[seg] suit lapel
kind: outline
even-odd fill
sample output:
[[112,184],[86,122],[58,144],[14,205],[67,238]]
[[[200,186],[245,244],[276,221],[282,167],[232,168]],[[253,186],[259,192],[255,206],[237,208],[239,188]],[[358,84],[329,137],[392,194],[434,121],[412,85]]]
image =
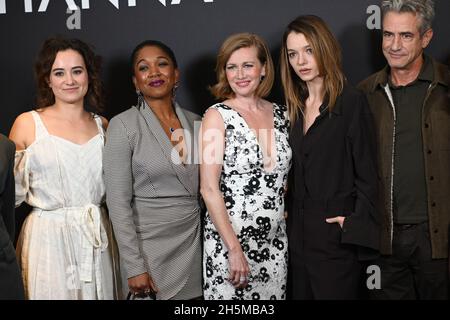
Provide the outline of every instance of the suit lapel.
[[197,136],[195,128],[194,119],[190,119],[179,105],[175,102],[175,110],[179,119],[184,130],[184,135],[186,140],[185,143],[187,150],[187,162],[185,166],[181,165],[182,169],[183,169],[180,173],[180,181],[185,185],[187,190],[192,194],[197,194],[198,190],[198,169],[197,160]]
[[[194,184],[191,177],[191,172],[194,168],[188,165],[184,166],[181,162],[181,160],[177,152],[161,126],[159,121],[151,109],[146,104],[139,109],[145,120],[149,129],[158,142],[162,150],[165,157],[170,164],[180,182],[190,194],[194,194],[197,190],[194,190]],[[175,109],[177,114],[184,129],[189,131],[189,135],[192,136],[192,132],[190,123],[186,118],[181,108],[176,104]],[[188,157],[191,153],[191,146],[188,146]]]
[[300,152],[302,143],[303,141],[303,120],[302,116],[299,116],[297,120],[295,121],[294,126],[290,135],[290,143],[292,147],[293,153],[294,151],[294,156],[299,158],[300,161],[301,159]]

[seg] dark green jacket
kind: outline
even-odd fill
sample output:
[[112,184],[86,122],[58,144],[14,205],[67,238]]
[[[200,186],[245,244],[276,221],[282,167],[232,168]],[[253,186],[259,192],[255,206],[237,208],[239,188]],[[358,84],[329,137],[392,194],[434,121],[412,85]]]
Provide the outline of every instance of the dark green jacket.
[[[429,227],[433,258],[447,258],[449,249],[448,243],[450,220],[450,105],[448,95],[449,79],[450,75],[447,66],[441,64],[430,58],[433,66],[434,74],[434,80],[430,85],[422,109],[422,125],[423,151],[427,189]],[[379,207],[381,211],[382,221],[381,246],[381,254],[392,254],[393,220],[393,167],[396,123],[395,118],[395,107],[387,84],[389,68],[387,66],[360,83],[358,87],[365,92],[374,118],[377,135],[380,190],[380,200]]]

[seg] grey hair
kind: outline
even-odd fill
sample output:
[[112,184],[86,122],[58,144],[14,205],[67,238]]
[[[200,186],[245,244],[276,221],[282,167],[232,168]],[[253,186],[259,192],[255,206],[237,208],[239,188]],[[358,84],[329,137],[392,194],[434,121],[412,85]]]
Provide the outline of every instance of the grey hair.
[[434,4],[433,0],[383,0],[381,6],[383,18],[388,12],[395,12],[400,13],[409,12],[415,14],[417,14],[421,21],[419,29],[421,35],[423,35],[427,30],[431,29],[435,14]]

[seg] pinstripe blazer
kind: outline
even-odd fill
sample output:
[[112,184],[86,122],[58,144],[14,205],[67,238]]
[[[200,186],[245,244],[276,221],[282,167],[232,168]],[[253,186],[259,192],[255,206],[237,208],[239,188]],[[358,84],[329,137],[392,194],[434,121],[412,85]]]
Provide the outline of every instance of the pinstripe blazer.
[[199,169],[195,161],[197,136],[194,132],[194,123],[200,117],[175,105],[175,111],[183,127],[188,147],[188,154],[191,164],[183,165],[158,120],[149,107],[144,104],[139,108],[133,107],[111,119],[107,132],[103,160],[106,188],[106,199],[119,249],[123,278],[129,278],[147,272],[151,275],[159,291],[156,299],[174,299],[181,290],[184,294],[182,298],[192,298],[201,296],[201,258],[199,188]]

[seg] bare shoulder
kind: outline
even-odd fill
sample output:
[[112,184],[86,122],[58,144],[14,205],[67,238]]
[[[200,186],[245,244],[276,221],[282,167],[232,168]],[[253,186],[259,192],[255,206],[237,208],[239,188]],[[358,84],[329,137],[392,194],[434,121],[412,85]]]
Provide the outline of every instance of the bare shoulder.
[[35,138],[35,125],[33,117],[31,112],[26,112],[19,115],[15,120],[12,127],[10,132],[9,137],[16,145],[17,150],[21,150],[25,149],[32,144]]
[[221,113],[215,108],[210,108],[208,109],[207,109],[203,117],[202,122],[202,126],[204,127],[211,128],[215,128],[219,129],[224,130],[224,122]]
[[34,126],[34,119],[33,121],[32,111],[28,111],[21,114],[16,118],[14,124],[20,125],[25,124],[33,123]]

